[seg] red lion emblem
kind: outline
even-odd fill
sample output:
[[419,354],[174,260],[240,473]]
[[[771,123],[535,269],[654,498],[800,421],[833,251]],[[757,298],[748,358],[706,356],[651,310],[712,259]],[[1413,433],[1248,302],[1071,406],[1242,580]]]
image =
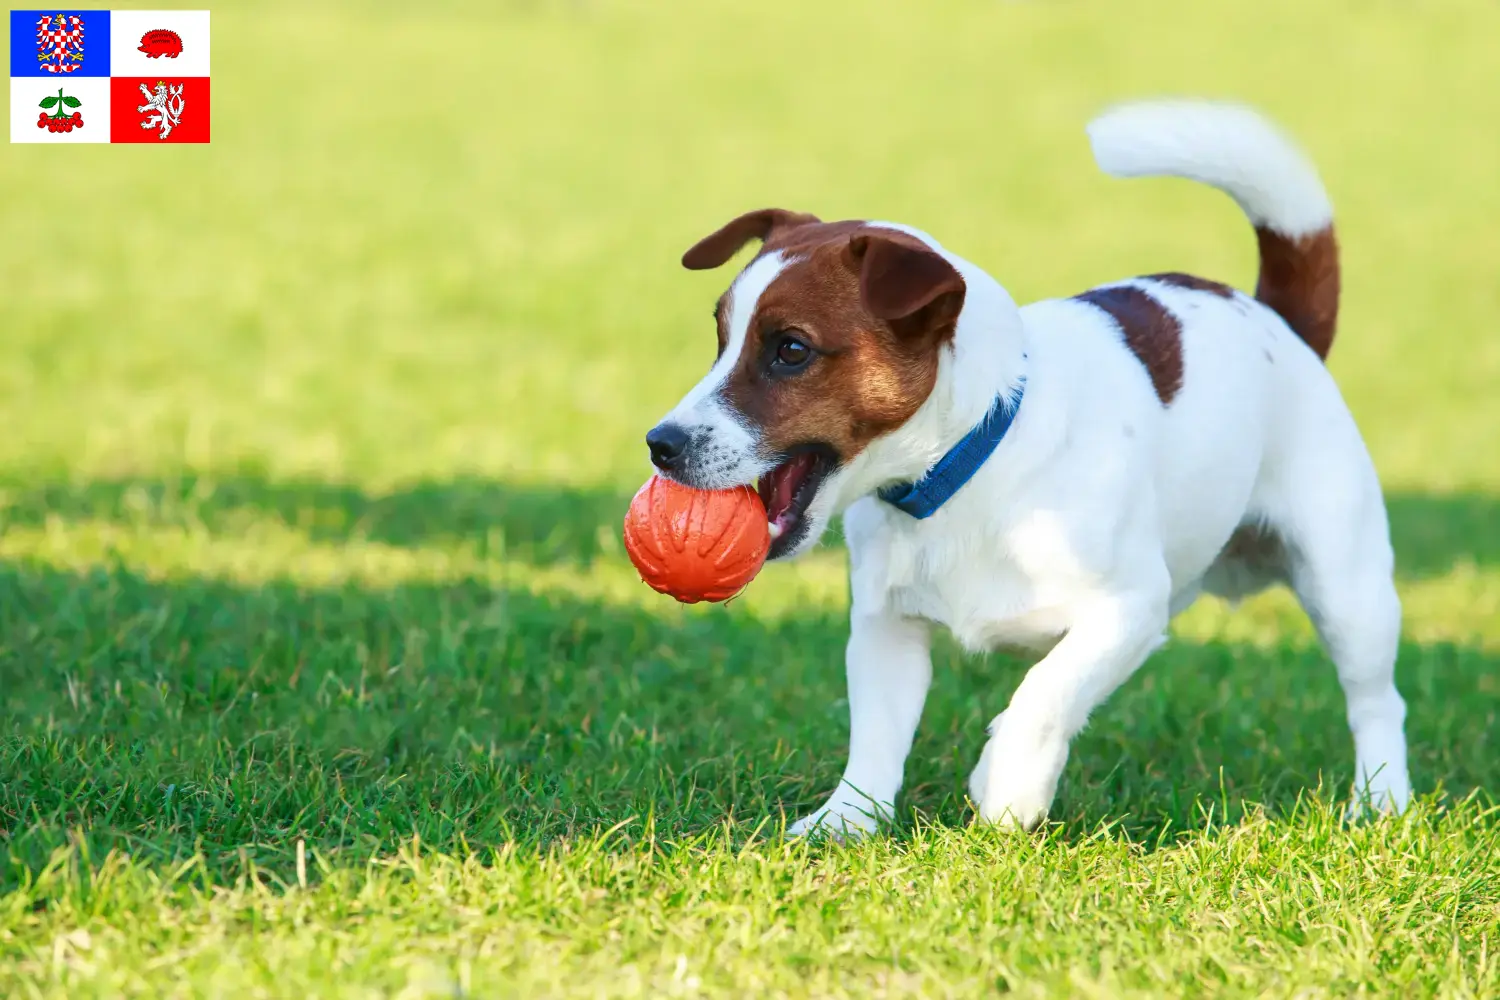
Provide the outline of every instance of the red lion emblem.
[[174,31],[163,29],[157,29],[146,32],[142,37],[138,50],[144,53],[150,58],[158,58],[165,56],[174,59],[180,55],[183,50],[183,44],[179,35]]

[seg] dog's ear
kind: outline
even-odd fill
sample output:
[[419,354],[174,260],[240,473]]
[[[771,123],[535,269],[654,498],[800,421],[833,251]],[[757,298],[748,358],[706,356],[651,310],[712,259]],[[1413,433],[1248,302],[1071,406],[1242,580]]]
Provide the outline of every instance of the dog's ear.
[[821,221],[816,216],[774,208],[768,208],[745,213],[732,220],[716,231],[705,237],[684,253],[681,264],[689,270],[703,270],[717,268],[726,262],[751,239],[766,241],[779,231]]
[[934,307],[932,319],[955,320],[961,308],[966,288],[963,278],[945,258],[920,241],[903,233],[864,232],[850,238],[849,250],[859,274],[859,290],[862,304],[875,317],[892,323],[915,318],[930,307]]

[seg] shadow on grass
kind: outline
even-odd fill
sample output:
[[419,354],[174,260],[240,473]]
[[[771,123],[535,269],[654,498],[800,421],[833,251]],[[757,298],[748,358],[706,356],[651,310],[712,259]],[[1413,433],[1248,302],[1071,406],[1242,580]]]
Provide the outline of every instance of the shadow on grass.
[[1406,578],[1424,578],[1443,575],[1459,563],[1470,562],[1482,567],[1500,565],[1500,498],[1476,494],[1417,494],[1401,492],[1388,495],[1387,502],[1398,574]]
[[[0,883],[12,884],[81,830],[95,859],[112,847],[167,861],[201,853],[230,869],[247,855],[280,864],[301,837],[324,855],[390,853],[414,834],[437,849],[547,842],[653,816],[658,836],[682,836],[719,824],[803,812],[834,786],[843,763],[847,721],[841,662],[845,625],[834,613],[763,622],[733,608],[663,614],[471,583],[315,590],[279,583],[247,588],[212,580],[153,581],[123,570],[77,574],[26,563],[0,563],[0,704],[8,723],[0,742],[0,839],[10,860]],[[1202,825],[1199,798],[1286,808],[1310,787],[1344,788],[1352,765],[1343,705],[1331,668],[1317,649],[1178,643],[1167,648],[1100,713],[1075,748],[1055,815],[1079,830],[1114,817],[1136,839]],[[1458,647],[1410,645],[1403,650],[1403,687],[1411,703],[1412,766],[1420,789],[1494,786],[1500,767],[1491,753],[1500,707],[1500,656]],[[966,822],[963,788],[988,719],[1002,706],[1024,665],[998,657],[966,661],[944,646],[902,804],[946,825]]]
[[[202,525],[217,533],[232,533],[254,521],[270,519],[320,541],[337,542],[359,537],[395,546],[464,542],[487,554],[502,544],[507,555],[541,566],[564,562],[587,566],[602,554],[601,538],[617,533],[631,495],[620,490],[517,485],[474,479],[414,483],[377,496],[353,485],[302,480],[274,481],[252,473],[217,475],[187,473],[173,479],[127,479],[76,484],[12,481],[0,484],[0,525],[41,525],[50,517],[135,524]],[[1437,495],[1397,492],[1387,496],[1399,574],[1408,579],[1442,575],[1463,561],[1483,566],[1500,565],[1500,498],[1471,494]]]
[[472,479],[412,483],[383,494],[372,494],[352,485],[303,480],[275,481],[249,474],[227,476],[187,474],[171,479],[131,479],[82,483],[0,483],[0,525],[39,526],[51,518],[169,526],[201,525],[216,533],[229,534],[266,519],[303,533],[315,541],[342,542],[357,538],[404,547],[455,542],[470,545],[483,554],[505,554],[540,566],[560,563],[589,564],[602,553],[601,536],[618,531],[631,495],[613,490],[520,485]]

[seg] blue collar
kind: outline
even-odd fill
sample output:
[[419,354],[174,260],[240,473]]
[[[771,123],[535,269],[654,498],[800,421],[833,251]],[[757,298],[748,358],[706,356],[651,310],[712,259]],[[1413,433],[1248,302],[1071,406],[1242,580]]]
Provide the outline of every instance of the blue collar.
[[993,452],[1012,424],[1024,394],[1025,380],[1023,375],[1011,391],[999,395],[982,421],[952,448],[916,482],[893,484],[878,491],[879,498],[917,519],[924,519],[932,515],[970,480]]

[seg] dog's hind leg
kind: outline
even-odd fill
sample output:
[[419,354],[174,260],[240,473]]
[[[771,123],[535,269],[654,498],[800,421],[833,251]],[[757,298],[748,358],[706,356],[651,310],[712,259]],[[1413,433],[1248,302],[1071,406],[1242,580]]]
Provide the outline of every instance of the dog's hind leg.
[[787,832],[798,836],[820,828],[836,835],[854,835],[874,831],[882,818],[890,818],[931,679],[930,632],[927,622],[894,616],[888,612],[866,613],[856,603],[846,655],[851,728],[849,757],[843,777],[830,799],[817,811],[792,825]]
[[1410,798],[1404,725],[1405,705],[1395,685],[1394,674],[1401,624],[1401,605],[1393,582],[1394,563],[1386,514],[1378,481],[1365,450],[1357,443],[1337,451],[1349,461],[1330,461],[1326,452],[1315,461],[1302,461],[1296,490],[1286,490],[1287,505],[1272,522],[1283,533],[1290,581],[1335,665],[1346,699],[1355,752],[1354,813],[1367,804],[1381,811],[1401,811]]

